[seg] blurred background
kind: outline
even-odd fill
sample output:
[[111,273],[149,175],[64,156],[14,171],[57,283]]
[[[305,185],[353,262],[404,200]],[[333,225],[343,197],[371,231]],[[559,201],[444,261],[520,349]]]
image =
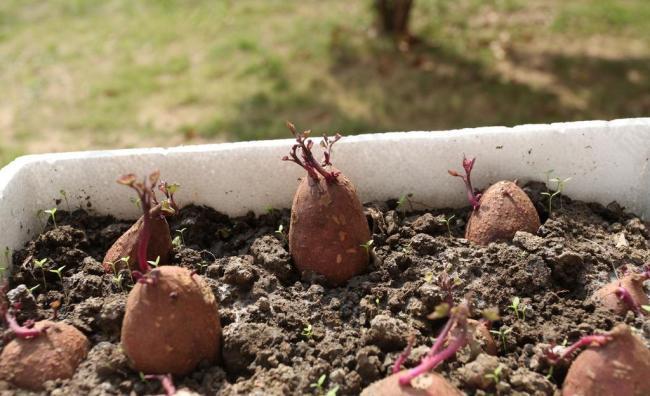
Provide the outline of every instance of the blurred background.
[[349,134],[386,131],[446,129],[477,126],[650,116],[650,0],[640,0],[147,0],[0,0],[0,166],[21,154],[91,149],[154,146],[290,137],[283,123],[289,119],[302,129]]

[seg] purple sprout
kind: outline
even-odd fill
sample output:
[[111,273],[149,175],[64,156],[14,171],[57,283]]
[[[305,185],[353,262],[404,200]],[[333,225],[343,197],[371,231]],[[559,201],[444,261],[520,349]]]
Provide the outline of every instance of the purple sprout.
[[617,298],[625,305],[636,314],[642,313],[641,307],[634,299],[628,289],[623,286],[619,282],[619,285],[614,293]]
[[572,356],[578,349],[588,346],[602,346],[612,340],[612,337],[608,335],[597,335],[582,336],[580,339],[570,346],[565,348],[562,353],[557,353],[554,347],[549,348],[546,352],[546,357],[551,364],[556,364],[561,361],[566,360]]
[[464,155],[462,164],[466,175],[462,175],[457,172],[453,170],[448,170],[448,173],[452,176],[456,177],[460,177],[464,181],[467,192],[468,201],[469,201],[473,208],[473,210],[477,210],[480,206],[479,202],[481,194],[476,192],[473,187],[471,181],[471,174],[476,158],[469,160]]
[[[459,305],[450,309],[450,315],[447,322],[436,339],[435,343],[427,354],[422,360],[418,366],[409,370],[398,379],[401,386],[407,386],[415,378],[423,374],[432,370],[441,363],[446,360],[455,355],[456,352],[469,342],[470,332],[468,326],[467,319],[469,315],[469,307],[465,301]],[[401,359],[400,364],[407,358],[406,351],[397,360]],[[446,348],[442,349],[445,343],[450,338],[451,338]],[[452,328],[454,331],[452,335]]]
[[158,380],[161,384],[167,396],[172,396],[176,394],[176,388],[175,388],[171,374],[164,375],[146,375],[143,377],[147,380]]
[[[325,134],[321,143],[324,150],[324,160],[321,164],[315,159],[311,151],[314,142],[308,138],[311,131],[305,131],[298,133],[293,123],[287,122],[287,126],[296,139],[297,143],[292,146],[289,156],[284,156],[281,160],[294,162],[306,170],[311,181],[317,184],[319,181],[319,173],[330,184],[336,182],[338,176],[341,172],[333,171],[328,171],[323,167],[331,165],[331,156],[333,144],[340,140],[341,135],[337,134],[333,139],[329,139]],[[297,150],[300,149],[300,158]]]
[[[143,223],[138,240],[138,264],[141,271],[132,271],[133,276],[138,282],[153,285],[157,283],[159,276],[159,272],[155,270],[152,271],[147,259],[148,246],[151,235],[151,219],[153,215],[151,210],[153,206],[160,205],[160,212],[159,216],[168,216],[174,214],[178,209],[173,195],[178,185],[170,185],[166,182],[162,181],[158,184],[160,175],[159,171],[155,171],[141,182],[138,182],[135,174],[128,174],[121,177],[116,182],[131,187],[138,195],[143,213]],[[156,196],[155,189],[157,184],[160,191],[168,198],[159,203]]]

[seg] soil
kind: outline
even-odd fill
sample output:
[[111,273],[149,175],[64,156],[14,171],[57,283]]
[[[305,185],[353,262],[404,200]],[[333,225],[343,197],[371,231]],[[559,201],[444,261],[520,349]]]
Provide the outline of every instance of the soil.
[[[551,370],[543,350],[551,343],[573,342],[584,334],[609,330],[618,322],[628,323],[646,343],[650,340],[650,321],[630,313],[623,317],[601,310],[590,301],[591,294],[614,277],[614,270],[638,270],[649,261],[649,225],[614,203],[606,206],[557,197],[551,217],[546,211],[543,183],[531,183],[524,188],[537,207],[543,224],[536,235],[519,232],[512,242],[475,246],[462,239],[470,209],[411,210],[408,202],[399,207],[396,200],[365,205],[374,240],[373,258],[368,272],[337,288],[328,287],[323,279],[312,274],[298,274],[293,267],[286,240],[290,211],[275,209],[264,215],[230,218],[208,207],[187,206],[169,223],[176,237],[183,230],[181,243],[174,248],[172,263],[195,270],[205,278],[219,299],[223,334],[223,365],[205,363],[187,377],[175,378],[176,386],[207,395],[264,395],[323,394],[338,386],[337,395],[355,395],[372,382],[386,376],[411,334],[416,335],[416,347],[405,365],[412,368],[427,351],[445,320],[427,320],[427,316],[447,296],[436,280],[445,271],[457,285],[452,291],[455,302],[469,294],[475,311],[498,306],[502,319],[493,324],[499,349],[497,357],[481,354],[474,358],[465,350],[436,370],[469,395],[552,395],[558,391],[568,368],[561,365]],[[161,394],[160,383],[141,380],[139,373],[130,370],[119,344],[120,327],[131,282],[128,271],[121,271],[121,281],[103,271],[101,261],[106,250],[133,223],[78,210],[71,213],[57,212],[57,228],[51,225],[14,255],[9,299],[23,302],[19,320],[52,318],[51,302],[62,301],[57,317],[75,326],[88,336],[92,348],[72,379],[48,382],[46,394],[71,395]],[[63,267],[62,276],[33,267],[33,260],[47,258],[46,270]],[[527,309],[519,318],[508,307],[516,296]],[[0,381],[0,395],[29,394]],[[501,364],[502,370],[498,384],[484,379]],[[449,230],[442,220],[454,215]],[[6,329],[0,348],[11,338]],[[327,377],[320,388],[315,385],[323,374]],[[39,285],[31,294],[26,289]]]

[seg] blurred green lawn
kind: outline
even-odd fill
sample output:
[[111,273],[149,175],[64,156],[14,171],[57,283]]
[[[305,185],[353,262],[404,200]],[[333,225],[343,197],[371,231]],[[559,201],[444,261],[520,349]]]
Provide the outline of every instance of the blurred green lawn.
[[20,154],[81,149],[149,146],[288,137],[283,121],[291,120],[300,128],[311,128],[317,132],[338,130],[346,134],[395,130],[431,130],[476,126],[646,116],[650,115],[650,0],[416,0],[411,30],[422,42],[409,48],[399,48],[374,36],[369,0],[230,0],[104,0],[1,0],[0,5],[0,166]]

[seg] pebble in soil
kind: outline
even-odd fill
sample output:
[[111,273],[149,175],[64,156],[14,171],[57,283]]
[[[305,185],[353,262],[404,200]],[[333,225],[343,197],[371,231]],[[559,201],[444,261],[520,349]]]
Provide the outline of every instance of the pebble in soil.
[[[601,310],[590,302],[590,295],[614,276],[612,268],[638,269],[648,261],[649,226],[614,203],[606,207],[562,197],[550,217],[545,211],[541,183],[532,183],[525,187],[544,221],[536,235],[519,232],[511,242],[477,246],[462,239],[469,210],[405,210],[394,201],[364,205],[375,243],[369,271],[338,288],[328,288],[319,276],[296,273],[287,247],[286,234],[290,211],[274,209],[263,215],[230,218],[207,207],[187,206],[169,224],[182,243],[174,248],[172,263],[195,270],[206,279],[220,301],[225,365],[204,364],[188,376],[176,379],[177,388],[186,387],[202,394],[235,395],[314,394],[313,384],[325,373],[324,391],[338,386],[338,395],[354,395],[375,380],[385,377],[411,334],[416,335],[416,347],[405,365],[412,366],[425,354],[444,321],[430,321],[426,317],[447,295],[435,280],[444,270],[454,282],[453,296],[456,301],[471,293],[476,310],[498,306],[502,319],[492,327],[499,347],[498,356],[471,356],[465,350],[437,370],[467,394],[553,395],[566,374],[566,366],[556,366],[551,375],[542,353],[549,343],[573,342],[582,335],[611,329],[618,321],[628,323],[647,343],[650,338],[650,321],[629,313],[622,318]],[[79,210],[72,213],[57,212],[57,229],[51,226],[15,253],[9,298],[22,303],[21,319],[52,317],[51,303],[62,301],[58,316],[86,333],[92,349],[71,380],[49,381],[47,391],[54,395],[77,395],[160,394],[159,383],[141,381],[138,374],[130,370],[118,342],[127,293],[132,284],[127,270],[115,276],[102,272],[101,260],[106,250],[132,223]],[[14,387],[0,382],[0,394],[14,394]],[[485,378],[501,366],[498,384]],[[520,299],[519,319],[510,306],[516,296]],[[48,259],[42,268],[34,267],[34,260]],[[64,266],[61,279],[52,271]],[[448,228],[445,219],[455,215]]]

